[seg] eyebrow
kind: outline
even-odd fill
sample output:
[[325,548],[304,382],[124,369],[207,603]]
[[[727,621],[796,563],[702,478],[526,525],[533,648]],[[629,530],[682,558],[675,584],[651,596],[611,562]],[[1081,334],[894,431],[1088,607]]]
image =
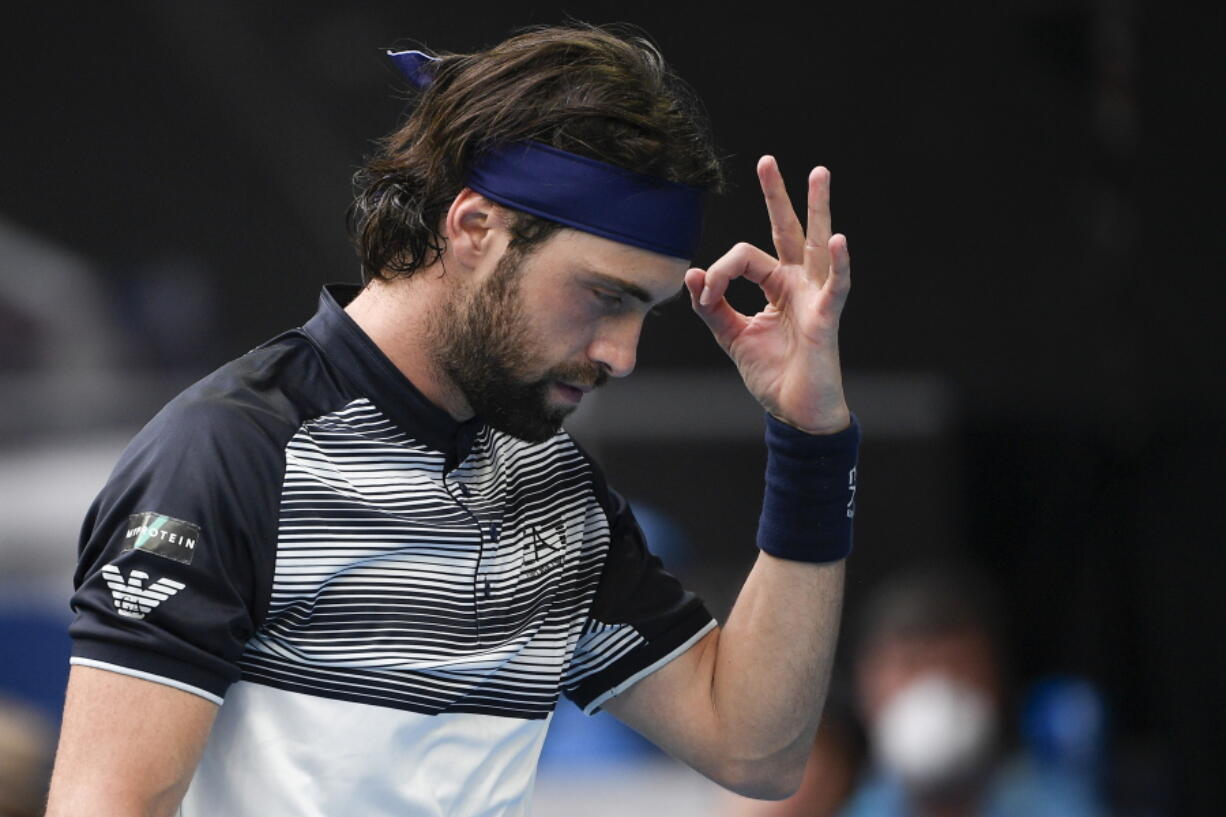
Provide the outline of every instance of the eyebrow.
[[655,303],[651,294],[640,286],[620,278],[585,267],[585,272],[600,283],[611,288],[622,292],[645,304],[652,305],[655,310],[679,298],[686,291],[683,285],[677,292]]
[[645,304],[653,304],[653,298],[649,292],[637,285],[614,276],[588,269],[586,271],[588,275],[604,285],[622,292]]

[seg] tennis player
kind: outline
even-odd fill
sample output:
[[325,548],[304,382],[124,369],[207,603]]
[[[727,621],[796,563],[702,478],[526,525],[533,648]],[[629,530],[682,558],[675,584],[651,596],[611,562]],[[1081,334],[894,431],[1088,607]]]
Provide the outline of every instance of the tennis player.
[[[845,557],[850,550],[859,431],[843,397],[836,332],[851,280],[847,241],[830,230],[830,172],[819,166],[808,175],[806,219],[796,217],[775,159],[763,157],[757,166],[775,252],[739,243],[706,269],[692,267],[705,192],[721,187],[721,168],[698,105],[649,43],[629,34],[575,25],[527,31],[475,54],[392,53],[414,90],[412,111],[359,174],[349,226],[363,266],[363,286],[327,286],[311,319],[213,372],[170,402],[131,442],[85,519],[75,580],[72,669],[48,811],[49,815],[523,815],[528,811],[538,753],[560,694],[590,713],[605,709],[714,781],[750,797],[780,798],[798,787],[820,715],[836,640]],[[763,408],[768,461],[754,567],[723,627],[652,557],[631,509],[560,424],[591,390],[634,369],[640,330],[650,309],[682,290]],[[769,302],[758,315],[739,314],[724,297],[736,277],[756,283]]]

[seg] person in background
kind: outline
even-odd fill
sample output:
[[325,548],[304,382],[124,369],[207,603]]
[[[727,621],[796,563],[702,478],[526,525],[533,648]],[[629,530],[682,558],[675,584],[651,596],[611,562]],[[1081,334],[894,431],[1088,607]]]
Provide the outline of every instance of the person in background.
[[961,567],[920,569],[896,575],[881,586],[862,609],[854,647],[855,694],[868,736],[872,763],[839,817],[1096,817],[1104,812],[1087,781],[1031,762],[1025,754],[1006,751],[1007,674],[990,587],[977,573]]
[[50,776],[54,736],[51,727],[37,710],[16,700],[0,696],[0,817],[34,817],[41,814]]

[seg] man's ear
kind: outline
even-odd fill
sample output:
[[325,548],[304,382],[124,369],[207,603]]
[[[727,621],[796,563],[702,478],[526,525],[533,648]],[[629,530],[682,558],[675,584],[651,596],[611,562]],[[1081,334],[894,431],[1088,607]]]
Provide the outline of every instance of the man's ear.
[[507,214],[501,207],[470,188],[464,187],[453,201],[446,215],[443,226],[449,253],[464,266],[471,268],[479,267],[491,257],[500,258],[509,243],[509,235],[506,222]]

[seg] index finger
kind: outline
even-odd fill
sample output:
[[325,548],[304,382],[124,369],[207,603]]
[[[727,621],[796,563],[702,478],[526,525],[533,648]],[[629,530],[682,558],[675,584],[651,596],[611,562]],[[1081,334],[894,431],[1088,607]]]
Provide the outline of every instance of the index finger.
[[804,260],[804,233],[789,197],[776,159],[772,156],[764,156],[758,161],[757,170],[771,224],[772,239],[780,264],[802,264]]
[[811,276],[820,284],[824,282],[829,272],[830,258],[828,245],[831,237],[830,192],[830,171],[823,166],[818,166],[809,174],[807,227],[804,245],[804,263]]

